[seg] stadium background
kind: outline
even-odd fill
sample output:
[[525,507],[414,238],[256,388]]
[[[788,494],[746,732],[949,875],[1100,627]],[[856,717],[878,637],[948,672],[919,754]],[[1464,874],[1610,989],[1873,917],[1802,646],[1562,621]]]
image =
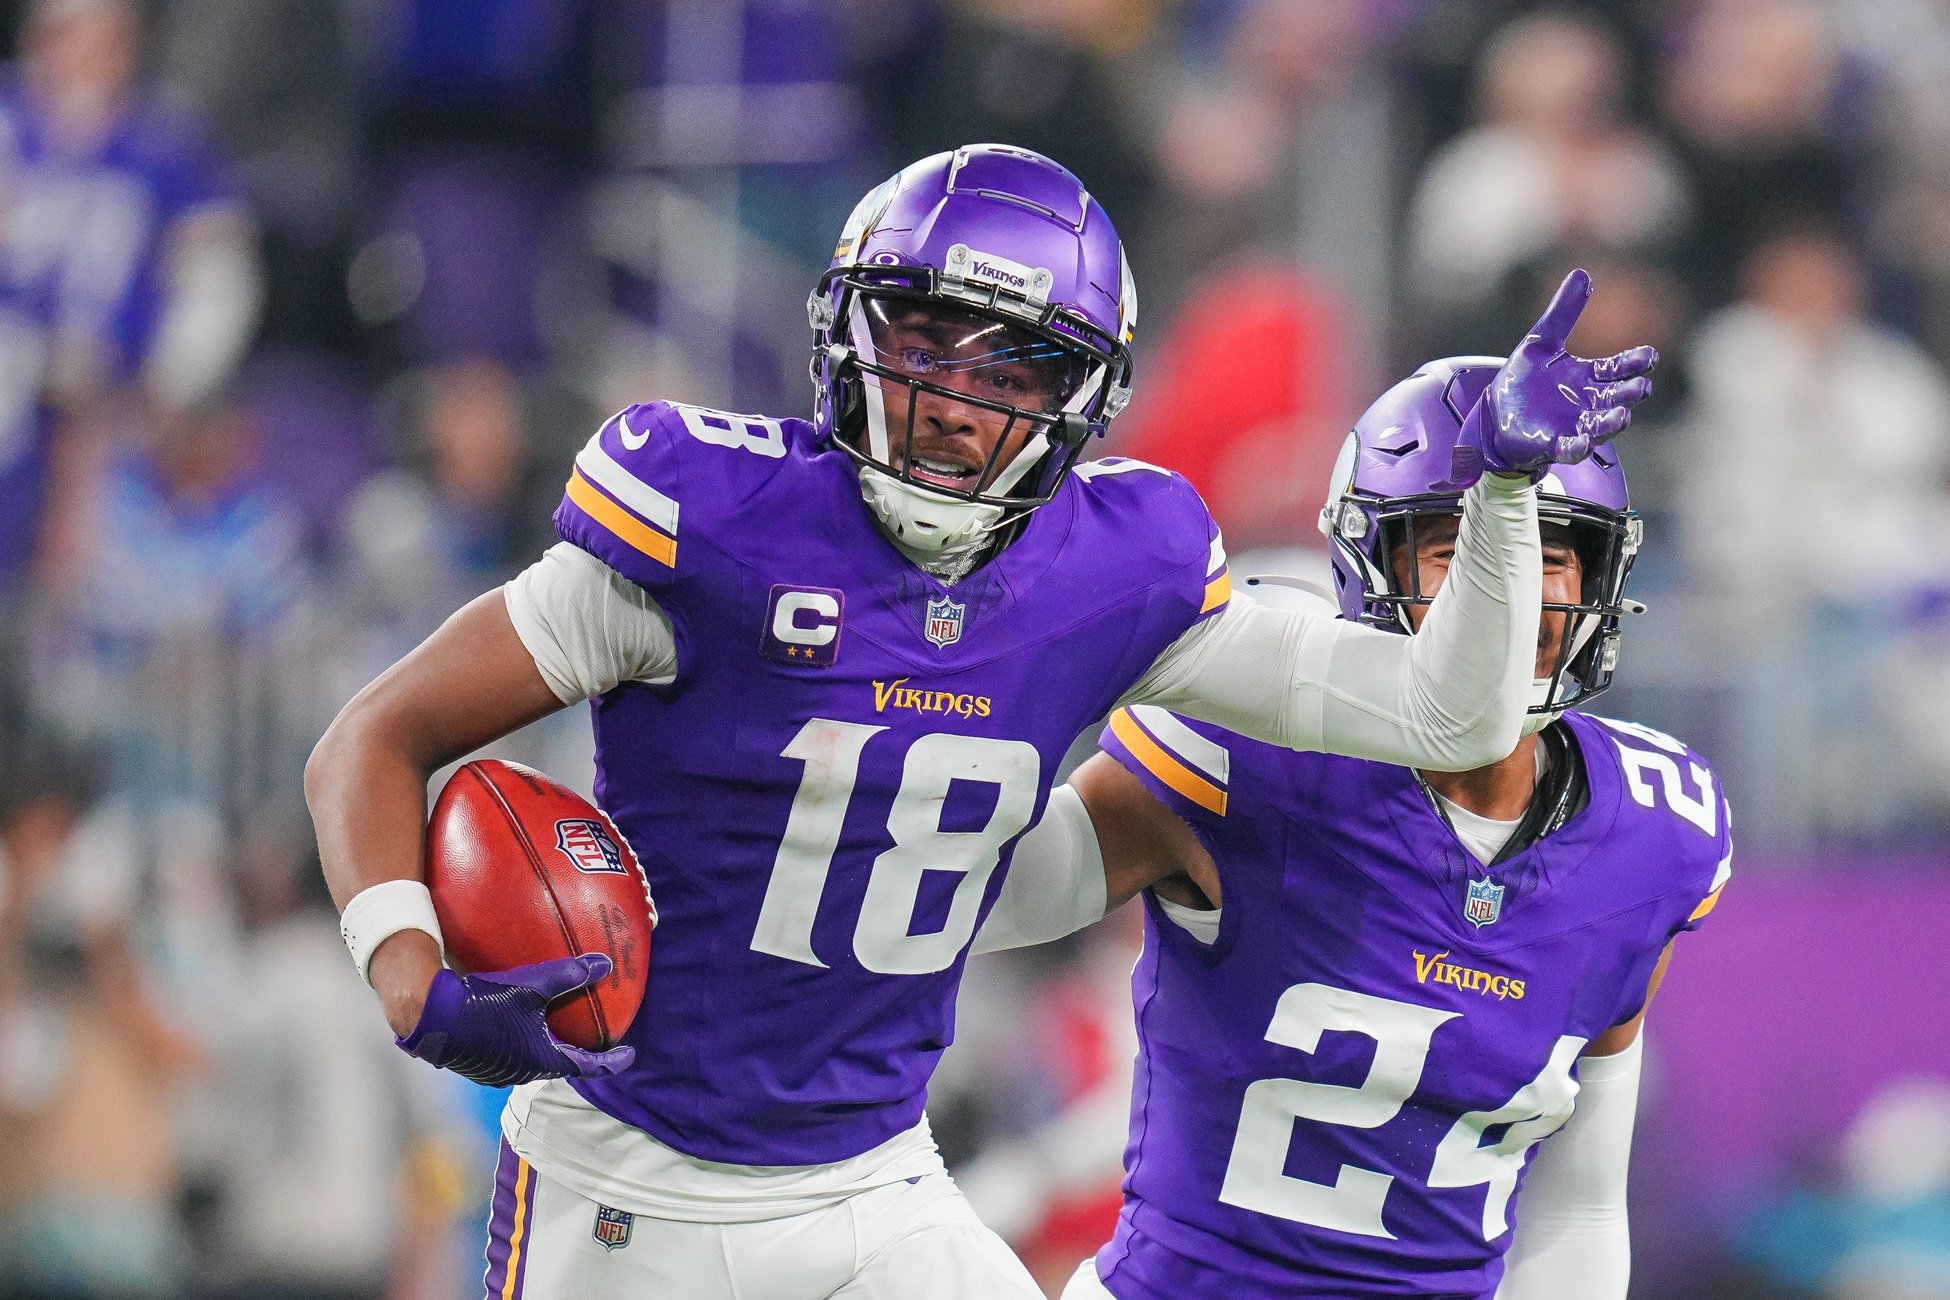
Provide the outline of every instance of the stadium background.
[[[1313,521],[1333,453],[1364,398],[1430,355],[1508,347],[1569,264],[1590,266],[1600,287],[1573,344],[1588,355],[1651,339],[1667,358],[1625,450],[1650,536],[1612,712],[1680,733],[1715,760],[1738,818],[1738,874],[1723,909],[1681,948],[1653,1014],[1635,1168],[1636,1297],[1950,1297],[1950,1030],[1938,960],[1950,904],[1950,9],[1938,0],[1640,0],[1595,8],[1426,0],[13,0],[0,4],[0,45],[20,58],[0,95],[0,634],[0,1295],[459,1297],[476,1281],[495,1097],[397,1055],[339,948],[299,798],[302,758],[338,705],[453,608],[537,554],[569,455],[606,412],[651,396],[788,414],[806,410],[804,297],[853,198],[905,160],[968,140],[1012,140],[1066,161],[1105,202],[1129,242],[1142,298],[1137,395],[1108,446],[1190,474],[1248,562],[1319,572]],[[1068,945],[974,963],[932,1109],[937,1133],[979,1207],[1053,1280],[1105,1233],[1120,1145],[1134,919],[1127,912]],[[587,723],[573,710],[502,749],[586,784]],[[61,145],[93,112],[110,143]]]

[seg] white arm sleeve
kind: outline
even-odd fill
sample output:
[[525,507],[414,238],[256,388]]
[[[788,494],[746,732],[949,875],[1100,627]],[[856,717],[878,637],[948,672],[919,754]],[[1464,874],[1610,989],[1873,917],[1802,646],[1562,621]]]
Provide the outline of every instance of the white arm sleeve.
[[672,622],[648,592],[576,546],[559,542],[504,587],[504,598],[514,629],[550,688],[565,705],[598,697],[622,682],[635,680],[658,686],[674,680],[678,665]]
[[1433,770],[1467,770],[1500,760],[1515,746],[1528,702],[1540,613],[1541,557],[1534,490],[1523,481],[1488,475],[1464,495],[1463,521],[1454,560],[1417,636],[1403,636],[1338,619],[1324,602],[1311,609],[1271,609],[1236,594],[1230,606],[1179,637],[1121,701],[1157,704],[1268,742]]
[[1625,1300],[1630,1270],[1626,1185],[1642,1061],[1643,1034],[1624,1050],[1612,1056],[1581,1058],[1578,1069],[1580,1087],[1573,1115],[1562,1129],[1543,1143],[1525,1177],[1517,1225],[1496,1300],[1557,1300],[1570,1295],[1585,1300]]
[[986,953],[1048,942],[1088,926],[1106,914],[1107,890],[1103,857],[1087,808],[1077,790],[1066,784],[1052,790],[1044,817],[1019,840],[1000,895],[972,945],[971,952]]

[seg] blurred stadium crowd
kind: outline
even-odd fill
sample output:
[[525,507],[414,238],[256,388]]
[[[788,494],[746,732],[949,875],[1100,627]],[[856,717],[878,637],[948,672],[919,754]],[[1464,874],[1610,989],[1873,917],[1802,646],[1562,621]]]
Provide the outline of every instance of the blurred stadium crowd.
[[[1950,11],[1940,0],[1621,0],[1550,8],[1494,0],[10,0],[0,4],[0,1296],[453,1297],[476,1287],[494,1097],[410,1063],[387,1040],[342,951],[313,865],[298,776],[337,706],[468,597],[506,578],[552,540],[548,518],[573,449],[604,414],[661,396],[781,415],[807,411],[805,295],[857,195],[906,160],[965,141],[1004,140],[1072,166],[1105,202],[1131,247],[1143,304],[1137,395],[1106,447],[1182,469],[1261,567],[1321,570],[1315,523],[1330,463],[1364,398],[1427,357],[1508,347],[1573,264],[1592,269],[1599,292],[1573,344],[1594,355],[1650,339],[1667,357],[1626,457],[1649,523],[1630,633],[1610,710],[1681,734],[1716,760],[1737,811],[1750,916],[1738,905],[1681,953],[1668,1084],[1640,1126],[1656,1152],[1711,1129],[1712,1064],[1804,1013],[1757,976],[1787,932],[1839,990],[1821,1065],[1775,1043],[1787,1080],[1749,1088],[1743,1145],[1705,1173],[1668,1170],[1673,1198],[1641,1198],[1638,1295],[1950,1297],[1950,1044],[1931,996],[1912,1015],[1879,999],[1925,959],[1901,942],[1863,941],[1902,912],[1926,948],[1950,921]],[[972,974],[933,1117],[971,1197],[1054,1280],[1108,1232],[1130,1049],[1126,984],[1135,919],[1045,952],[993,959]],[[587,727],[578,710],[505,750],[587,782]],[[1684,1216],[1683,1185],[1713,1189],[1713,1210]]]

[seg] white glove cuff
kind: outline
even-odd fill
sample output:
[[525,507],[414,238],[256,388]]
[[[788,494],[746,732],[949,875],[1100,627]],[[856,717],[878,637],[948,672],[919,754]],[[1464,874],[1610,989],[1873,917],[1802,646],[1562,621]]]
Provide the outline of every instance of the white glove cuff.
[[445,961],[444,939],[429,891],[422,881],[399,879],[380,883],[363,890],[348,903],[341,916],[341,934],[361,977],[370,985],[369,965],[374,951],[389,938],[402,930],[418,929],[432,936]]

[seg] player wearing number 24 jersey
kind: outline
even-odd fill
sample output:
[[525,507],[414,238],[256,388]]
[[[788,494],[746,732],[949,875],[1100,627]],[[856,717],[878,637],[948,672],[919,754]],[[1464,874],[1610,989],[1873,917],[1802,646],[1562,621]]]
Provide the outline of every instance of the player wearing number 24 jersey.
[[[1730,818],[1714,776],[1698,755],[1661,732],[1568,709],[1607,687],[1616,661],[1625,580],[1640,538],[1616,458],[1604,453],[1548,474],[1539,486],[1545,578],[1530,733],[1512,756],[1475,773],[1423,776],[1407,767],[1276,748],[1145,705],[1115,711],[1096,757],[1072,780],[1098,829],[1112,898],[1147,883],[1146,946],[1132,977],[1139,1042],[1122,1213],[1115,1237],[1073,1278],[1065,1300],[1320,1296],[1608,1300],[1625,1295],[1623,1183],[1636,1083],[1639,1023],[1674,936],[1708,915],[1731,871]],[[1377,402],[1352,434],[1324,515],[1346,616],[1412,632],[1453,551],[1455,498],[1441,485],[1461,418],[1498,363],[1466,358],[1429,365]],[[1019,856],[1017,875],[1050,866]]]
[[[1173,706],[1274,743],[1459,768],[1508,752],[1521,720],[1539,576],[1531,478],[1615,435],[1649,387],[1650,348],[1588,362],[1562,350],[1590,285],[1576,272],[1472,417],[1451,466],[1466,514],[1455,562],[1474,579],[1438,602],[1414,642],[1312,613],[1278,612],[1235,597],[1217,529],[1188,483],[1144,463],[1079,457],[1129,396],[1135,291],[1109,219],[1069,172],[1025,150],[977,145],[916,163],[862,200],[811,303],[818,405],[811,422],[646,402],[611,418],[578,454],[556,520],[563,542],[506,589],[478,600],[349,706],[313,756],[307,784],[348,941],[408,1052],[485,1081],[513,1084],[488,1281],[501,1294],[915,1297],[1035,1295],[1028,1276],[948,1185],[922,1115],[927,1079],[953,1033],[953,995],[974,936],[1005,886],[1013,850],[1043,814],[1059,759],[1076,735],[1120,701]],[[415,885],[426,773],[522,722],[583,699],[594,702],[598,798],[633,845],[656,893],[660,920],[643,1011],[619,1048],[597,1055],[553,1043],[538,1027],[547,997],[603,971],[601,963],[460,977],[442,969]]]

